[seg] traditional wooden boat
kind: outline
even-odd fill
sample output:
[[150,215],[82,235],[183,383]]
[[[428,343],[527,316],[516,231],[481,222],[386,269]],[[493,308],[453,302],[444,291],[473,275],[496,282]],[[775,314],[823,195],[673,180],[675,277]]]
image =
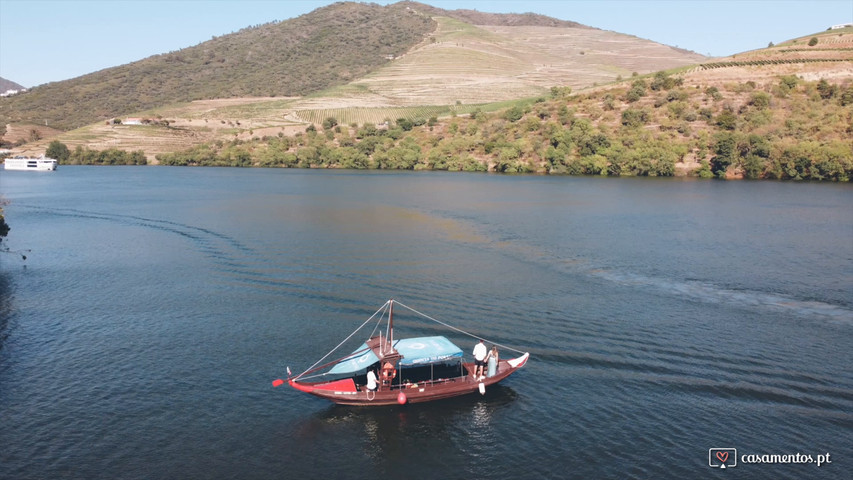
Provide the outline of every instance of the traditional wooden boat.
[[[303,373],[293,376],[288,366],[288,383],[297,390],[344,405],[374,406],[426,402],[479,392],[484,395],[488,387],[501,381],[525,365],[529,357],[528,353],[493,343],[483,375],[474,377],[475,363],[465,361],[462,350],[444,336],[436,336],[396,339],[394,335],[394,306],[398,305],[422,317],[438,323],[459,333],[475,338],[479,338],[390,299],[346,339]],[[352,353],[327,363],[322,363],[360,330],[375,319],[376,325],[368,339]],[[498,358],[498,347],[522,354],[515,358],[504,360]],[[278,379],[272,383],[276,387],[284,384],[284,380]]]

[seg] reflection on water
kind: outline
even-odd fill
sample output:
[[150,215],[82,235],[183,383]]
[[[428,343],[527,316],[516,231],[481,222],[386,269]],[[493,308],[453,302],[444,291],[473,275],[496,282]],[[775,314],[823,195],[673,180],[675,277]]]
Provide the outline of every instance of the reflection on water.
[[12,314],[13,297],[12,286],[9,277],[4,271],[0,271],[0,350],[2,350],[6,339],[8,335],[7,331]]
[[[451,471],[455,468],[467,468],[471,461],[485,462],[502,440],[502,427],[495,423],[497,417],[512,409],[517,396],[511,387],[491,386],[487,398],[477,394],[424,404],[370,408],[329,406],[312,414],[308,414],[279,434],[289,440],[279,448],[292,461],[305,461],[304,456],[316,453],[300,451],[298,445],[313,445],[321,451],[345,451],[349,462],[347,469],[353,471],[354,478],[367,478],[377,472],[389,473],[407,471],[417,465],[421,468],[432,460],[441,459],[441,471]],[[461,452],[464,458],[462,463],[458,457]],[[429,467],[434,471],[439,465]]]

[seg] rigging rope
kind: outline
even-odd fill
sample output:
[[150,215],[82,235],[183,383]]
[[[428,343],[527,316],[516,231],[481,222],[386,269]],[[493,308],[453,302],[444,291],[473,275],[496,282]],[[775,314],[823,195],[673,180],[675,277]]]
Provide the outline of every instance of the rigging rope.
[[345,343],[378,314],[386,308],[390,303],[390,299],[354,331],[335,347],[314,364],[303,372],[296,376],[294,379],[295,381],[313,369],[323,361],[336,350],[340,347]]
[[492,344],[514,352],[522,354],[526,352],[507,346],[503,345],[480,336],[470,333],[438,320],[403,304],[398,301],[395,301],[396,304],[405,308],[416,314],[420,315],[455,331],[476,339],[482,339]]

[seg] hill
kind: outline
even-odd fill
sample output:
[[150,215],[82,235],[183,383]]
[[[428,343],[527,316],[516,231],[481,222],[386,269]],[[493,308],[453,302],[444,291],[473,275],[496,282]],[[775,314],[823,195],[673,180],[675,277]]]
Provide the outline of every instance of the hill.
[[382,129],[373,124],[343,126],[328,118],[321,130],[312,126],[297,135],[217,142],[157,157],[161,165],[255,166],[317,168],[359,168],[433,170],[453,170],[615,176],[693,176],[731,178],[848,181],[853,177],[853,145],[849,140],[853,132],[853,81],[849,78],[840,84],[824,80],[810,81],[788,74],[770,82],[728,82],[720,87],[687,83],[683,76],[660,72],[575,96],[555,87],[550,96],[518,102],[503,110],[488,113],[476,110],[467,116],[412,121],[401,118]]
[[[309,105],[330,108],[341,104],[367,106],[474,103],[517,98],[541,93],[557,83],[584,86],[637,72],[644,73],[702,61],[704,57],[643,40],[534,14],[486,14],[469,11],[446,11],[412,1],[383,6],[358,3],[338,3],[290,20],[252,27],[192,47],[65,81],[40,86],[25,95],[0,102],[0,123],[39,123],[66,130],[184,102],[228,98],[313,96]],[[333,101],[318,100],[317,92],[322,92]],[[477,26],[466,21],[484,22]]]
[[[267,98],[202,101],[158,110],[153,120],[144,125],[100,125],[65,133],[60,138],[69,140],[75,151],[66,153],[65,163],[121,163],[140,160],[114,149],[154,141],[171,144],[155,157],[165,165],[267,166],[317,168],[432,169],[570,174],[659,176],[688,175],[728,178],[763,178],[849,181],[853,174],[853,61],[853,31],[820,33],[780,45],[648,75],[634,75],[574,93],[569,87],[552,87],[547,93],[526,99],[482,104],[381,107],[346,106],[308,109],[306,102],[335,100],[329,93],[339,93],[338,101],[376,96],[365,87],[336,89],[319,98]],[[107,139],[101,152],[88,149],[98,138]],[[437,18],[438,23],[454,24],[455,19]],[[29,145],[47,147],[47,139]],[[463,28],[477,35],[483,29]]]
[[[853,179],[853,72],[853,31],[833,31],[812,35],[786,43],[689,67],[629,77],[614,83],[571,94],[568,89],[553,87],[548,94],[530,99],[465,109],[470,115],[456,115],[464,109],[460,106],[444,119],[426,117],[429,113],[411,108],[412,117],[398,117],[383,129],[371,123],[342,125],[334,118],[326,118],[321,129],[311,126],[298,134],[220,142],[157,157],[161,163],[172,165],[211,165],[333,168],[433,169],[564,174],[654,176],[693,175],[702,177],[842,181]],[[341,114],[357,112],[360,108],[340,109]]]
[[[54,138],[72,147],[65,163],[121,163],[147,157],[149,162],[176,165],[275,166],[315,168],[398,168],[611,175],[693,175],[732,178],[768,178],[848,181],[853,175],[853,113],[853,29],[822,32],[726,58],[711,59],[632,37],[576,25],[553,26],[544,16],[484,16],[479,26],[462,21],[474,14],[430,10],[412,1],[399,5],[411,16],[426,18],[428,10],[434,28],[409,50],[363,76],[303,97],[240,97],[191,101],[136,112],[130,122],[102,122],[27,143],[20,151],[40,154]],[[14,130],[37,136],[43,132],[15,125]],[[115,149],[145,151],[129,158]]]
[[0,93],[6,92],[10,90],[21,90],[25,88],[21,85],[9,80],[0,77]]
[[33,89],[27,94],[10,98],[0,103],[0,123],[21,122],[48,122],[50,126],[66,130],[142,110],[175,103],[204,99],[258,96],[285,96],[304,95],[363,76],[408,50],[434,29],[434,21],[400,5],[384,6],[347,2],[333,4],[293,19],[251,27],[181,50],[151,57],[129,64],[96,72],[66,81],[50,83]]

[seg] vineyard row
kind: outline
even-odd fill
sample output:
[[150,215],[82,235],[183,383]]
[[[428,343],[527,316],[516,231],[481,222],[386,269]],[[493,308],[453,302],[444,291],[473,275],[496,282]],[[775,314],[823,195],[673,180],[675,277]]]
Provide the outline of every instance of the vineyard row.
[[765,60],[739,61],[716,62],[701,64],[699,68],[706,70],[719,68],[743,66],[756,66],[773,65],[822,62],[848,62],[853,61],[853,59],[848,58],[844,59],[787,59]]
[[339,124],[380,124],[386,121],[395,121],[402,118],[409,120],[427,120],[432,117],[441,117],[455,114],[457,115],[470,113],[483,105],[466,105],[423,106],[409,107],[355,107],[324,109],[301,110],[294,112],[297,117],[306,123],[320,124],[330,117],[336,119]]

